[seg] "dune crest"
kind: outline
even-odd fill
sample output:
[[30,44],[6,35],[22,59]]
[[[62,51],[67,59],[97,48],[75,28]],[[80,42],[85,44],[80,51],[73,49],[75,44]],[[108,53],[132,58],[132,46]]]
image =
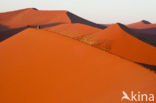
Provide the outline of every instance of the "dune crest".
[[126,25],[130,28],[137,29],[146,29],[156,27],[156,24],[153,24],[148,21],[144,20],[142,20],[142,21],[130,24]]
[[121,103],[122,91],[124,91],[127,87],[126,92],[130,92],[132,90],[136,91],[139,90],[146,93],[156,93],[155,83],[156,76],[154,73],[136,64],[105,52],[82,43],[72,39],[62,36],[58,34],[46,31],[34,29],[27,29],[19,33],[0,43],[0,63],[1,67],[0,72],[0,80],[2,84],[1,86],[0,101],[2,103],[62,103],[92,103],[90,102],[99,103]]
[[141,36],[147,39],[152,42],[155,47],[156,45],[156,24],[153,24],[147,21],[142,21],[140,22],[139,22],[127,25],[127,26],[137,33],[139,37],[140,36]]
[[55,32],[66,36],[69,37],[76,39],[78,39],[78,40],[82,38],[83,36],[95,33],[103,30],[101,29],[100,29],[90,26],[83,24],[77,23],[73,23],[71,24],[61,24],[57,26],[45,28],[44,30]]
[[105,27],[87,20],[80,17],[68,11],[64,10],[38,10],[35,8],[28,8],[26,9],[25,9],[14,11],[4,13],[0,13],[0,24],[6,26],[8,26],[8,28],[16,28],[28,26],[34,26],[38,25],[43,26],[45,27],[46,25],[49,26],[51,25],[52,26],[55,24],[72,23],[79,23],[88,25],[93,26],[95,27],[104,29]]
[[125,58],[132,61],[136,62],[141,63],[152,65],[156,65],[156,47],[153,46],[148,44],[142,40],[140,40],[134,36],[133,31],[132,31],[123,25],[118,23],[119,24],[115,24],[100,32],[95,34],[87,39],[86,42],[86,43],[90,42],[88,43],[92,42],[92,45],[99,48],[107,51],[117,55],[123,58]]

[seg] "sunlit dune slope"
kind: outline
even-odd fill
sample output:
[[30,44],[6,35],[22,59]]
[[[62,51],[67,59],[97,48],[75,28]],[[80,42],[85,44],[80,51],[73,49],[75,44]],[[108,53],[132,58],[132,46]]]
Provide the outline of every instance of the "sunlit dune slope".
[[144,93],[156,93],[156,89],[155,85],[156,75],[152,72],[138,65],[110,54],[77,41],[57,34],[45,31],[32,29],[28,29],[16,35],[15,35],[4,41],[0,43],[0,63],[1,67],[0,72],[0,79],[1,83],[0,88],[0,102],[3,103],[94,103],[121,103],[122,91],[126,91],[128,93],[132,90],[138,92],[138,90]]
[[16,28],[28,26],[41,26],[39,27],[43,28],[51,26],[54,26],[65,23],[80,23],[96,27],[101,28],[105,28],[105,26],[102,26],[87,20],[82,18],[67,11],[63,10],[62,11],[58,10],[47,11],[45,10],[39,10],[32,8],[27,8],[29,9],[25,9],[14,11],[4,13],[0,13],[0,25],[4,26],[3,27],[3,29],[14,28]]
[[85,37],[84,41],[88,43],[92,43],[94,46],[104,50],[108,51],[121,57],[135,62],[147,64],[152,65],[156,65],[156,47],[153,46],[148,44],[143,40],[139,40],[139,38],[136,38],[132,31],[123,25],[121,24],[116,24],[114,25],[113,25],[104,30],[103,31],[91,36],[92,37],[88,37],[90,38]]
[[51,31],[62,34],[63,35],[76,39],[80,39],[82,37],[86,35],[92,34],[103,30],[101,29],[100,29],[90,26],[78,23],[74,23],[72,24],[62,24],[57,26],[45,28],[44,30]]
[[[27,26],[32,26],[30,25],[34,26],[39,25],[43,26],[47,26],[51,25],[49,26],[56,25],[62,23],[70,23],[70,20],[66,14],[67,11],[42,11],[30,8],[22,10],[20,13],[15,12],[17,11],[13,11],[10,13],[11,12],[7,13],[9,12],[3,13],[1,15],[0,24],[3,25],[4,25],[10,28],[17,28]],[[8,15],[6,14],[11,14],[11,13],[15,15]]]

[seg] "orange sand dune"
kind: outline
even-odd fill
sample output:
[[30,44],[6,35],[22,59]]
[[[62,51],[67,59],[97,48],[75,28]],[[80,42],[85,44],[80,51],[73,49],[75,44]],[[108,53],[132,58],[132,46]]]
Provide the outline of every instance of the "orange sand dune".
[[28,29],[0,43],[0,63],[1,67],[0,72],[0,79],[1,83],[0,88],[0,102],[3,103],[121,103],[122,91],[126,91],[128,94],[131,91],[137,92],[155,94],[156,90],[155,84],[156,86],[156,75],[152,72],[138,65],[105,52],[82,43],[75,40],[70,39],[57,34],[45,31],[32,29]]
[[94,41],[92,45],[110,52],[119,56],[135,62],[147,64],[152,65],[156,65],[156,47],[153,46],[146,43],[141,40],[137,39],[139,38],[134,37],[135,35],[132,31],[123,25],[121,24],[116,24],[109,27],[101,32],[98,33],[89,38],[84,42],[87,42]]
[[57,26],[45,28],[45,30],[50,31],[52,31],[63,35],[76,39],[82,38],[81,37],[86,35],[95,33],[103,30],[97,28],[82,24],[78,23],[74,23],[72,24],[62,24]]
[[63,23],[70,23],[70,20],[66,14],[67,11],[42,11],[30,8],[26,9],[25,8],[22,12],[18,13],[15,11],[14,11],[11,13],[15,15],[8,15],[7,16],[8,12],[6,13],[2,13],[1,15],[0,24],[3,25],[8,26],[10,28],[15,28],[22,27],[30,25],[51,25]]
[[73,14],[69,12],[64,10],[62,11],[57,11],[59,10],[53,11],[47,11],[39,10],[32,8],[27,8],[29,9],[24,9],[16,11],[8,12],[4,13],[0,13],[0,25],[5,26],[6,26],[6,30],[8,28],[16,28],[28,26],[37,26],[39,25],[44,28],[44,27],[55,26],[59,24],[68,23],[80,23],[93,26],[100,28],[105,28],[105,26],[102,26],[97,24],[84,19]]
[[129,28],[139,29],[143,29],[154,28],[155,27],[156,29],[156,24],[152,24],[149,22],[144,20],[142,21],[131,24],[127,25]]
[[151,24],[150,22],[146,21],[143,21],[139,22],[127,25],[129,28],[133,29],[133,31],[134,31],[139,35],[137,36],[142,36],[142,37],[147,39],[153,43],[154,43],[154,46],[156,46],[156,24]]

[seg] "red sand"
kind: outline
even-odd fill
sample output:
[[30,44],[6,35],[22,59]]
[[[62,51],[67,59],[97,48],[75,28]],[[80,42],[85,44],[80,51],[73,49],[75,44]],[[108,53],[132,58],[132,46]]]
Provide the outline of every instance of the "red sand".
[[121,103],[122,91],[130,92],[132,90],[136,92],[140,91],[143,93],[156,93],[156,75],[152,72],[138,65],[110,54],[77,41],[50,32],[39,30],[32,29],[28,29],[0,43],[0,63],[1,67],[0,72],[0,79],[1,83],[0,88],[1,89],[0,96],[0,102],[3,103]]
[[132,31],[130,31],[127,27],[127,31],[121,28],[125,28],[122,26],[124,25],[116,24],[109,27],[101,32],[98,33],[93,36],[94,37],[89,38],[91,41],[95,41],[95,45],[94,42],[93,43],[93,45],[101,49],[103,49],[119,56],[135,62],[147,64],[152,65],[156,65],[156,47],[154,47],[138,39],[131,35],[134,35],[128,33]]
[[132,24],[126,25],[130,28],[139,29],[143,29],[154,28],[155,27],[156,29],[156,24],[144,23],[146,22],[140,21],[142,22],[137,22]]
[[80,23],[88,25],[95,27],[101,28],[105,28],[106,27],[89,21],[73,14],[67,11],[63,10],[62,11],[58,10],[47,11],[43,10],[39,10],[31,8],[27,8],[29,9],[25,9],[14,11],[2,13],[0,13],[0,31],[5,30],[11,29],[24,27],[31,26],[31,27],[34,26],[34,27],[39,26],[43,28],[44,27],[48,27],[55,26],[60,24],[69,23]]
[[142,36],[142,37],[147,39],[153,43],[154,43],[155,47],[156,45],[156,24],[151,24],[149,21],[149,24],[147,20],[147,22],[142,22],[144,21],[140,22],[139,22],[127,25],[129,28],[133,29],[133,31],[134,31],[139,35],[137,36]]
[[45,28],[44,30],[55,32],[61,34],[72,38],[77,39],[81,38],[81,37],[86,35],[95,33],[103,30],[101,29],[100,29],[86,25],[78,23],[73,23],[75,24],[62,24],[57,26]]
[[[20,13],[16,11],[4,13],[2,13],[0,17],[1,21],[0,19],[0,24],[3,25],[8,26],[10,28],[17,28],[26,26],[31,25],[48,25],[56,23],[56,24],[59,23],[70,23],[70,20],[66,14],[67,11],[44,11],[32,9],[31,8],[29,9],[25,9],[20,12]],[[14,15],[11,15],[12,13]],[[9,13],[10,15],[8,15]]]

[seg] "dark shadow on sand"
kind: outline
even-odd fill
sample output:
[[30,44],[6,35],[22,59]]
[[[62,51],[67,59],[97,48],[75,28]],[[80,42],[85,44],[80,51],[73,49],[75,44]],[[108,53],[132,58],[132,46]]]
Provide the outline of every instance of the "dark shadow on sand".
[[136,63],[148,69],[150,69],[150,70],[155,72],[156,74],[156,65],[151,65],[139,63]]
[[0,42],[2,42],[2,41],[7,39],[12,36],[24,30],[25,29],[27,28],[25,27],[21,27],[23,28],[11,29],[3,31],[0,31]]
[[0,25],[0,42],[2,42],[2,41],[7,39],[12,36],[22,31],[27,28],[43,29],[43,28],[56,26],[64,23],[52,23],[52,24],[38,25],[29,25],[25,27],[23,27],[12,29],[6,26]]
[[84,24],[98,28],[103,29],[105,29],[107,27],[99,24],[97,24],[92,22],[84,19],[69,12],[67,12],[67,14],[70,19],[72,23],[79,23]]
[[136,31],[136,34],[140,35],[145,38],[151,41],[154,45],[155,47],[156,45],[156,28],[150,28],[146,29],[132,29],[135,33]]
[[128,33],[133,36],[140,40],[142,40],[142,41],[155,47],[156,45],[156,43],[151,40],[150,38],[146,38],[145,36],[139,34],[135,31],[129,28],[122,24],[118,23],[121,28]]

